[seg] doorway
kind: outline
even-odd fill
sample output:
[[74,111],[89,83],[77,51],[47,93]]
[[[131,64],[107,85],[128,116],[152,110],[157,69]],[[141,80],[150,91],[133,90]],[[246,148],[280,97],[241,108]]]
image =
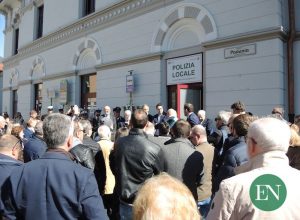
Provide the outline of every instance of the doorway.
[[85,75],[81,77],[81,107],[84,109],[92,110],[96,108],[96,74],[93,74],[89,75]]
[[203,105],[202,87],[202,83],[196,83],[192,84],[180,84],[169,86],[168,87],[168,108],[172,108],[176,110],[178,115],[178,118],[187,119],[184,115],[183,108],[185,103],[192,103],[194,106],[195,111],[202,109]]

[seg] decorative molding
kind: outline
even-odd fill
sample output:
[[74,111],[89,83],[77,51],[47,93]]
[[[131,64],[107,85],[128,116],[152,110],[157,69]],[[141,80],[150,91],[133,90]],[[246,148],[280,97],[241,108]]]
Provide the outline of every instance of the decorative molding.
[[48,74],[44,77],[42,79],[43,81],[50,80],[58,79],[63,78],[69,77],[76,76],[76,72],[73,70],[71,71],[62,72],[53,74]]
[[186,18],[191,18],[195,20],[203,27],[205,34],[205,41],[216,39],[218,35],[217,31],[217,27],[213,17],[206,8],[198,4],[192,3],[181,3],[176,5],[173,9],[166,13],[165,17],[161,19],[160,25],[157,30],[153,37],[151,45],[151,52],[157,52],[165,49],[163,47],[163,43],[169,30],[170,30],[171,26],[180,20]]
[[10,91],[11,89],[11,87],[6,87],[2,88],[3,93],[5,91]]
[[224,38],[220,38],[215,40],[203,43],[202,46],[206,48],[207,49],[214,49],[221,48],[241,43],[246,43],[255,42],[263,40],[273,39],[275,38],[279,38],[285,41],[287,40],[287,33],[283,30],[282,26],[278,27],[268,28],[265,29],[238,34],[229,36]]
[[77,39],[90,33],[114,25],[115,23],[119,23],[129,19],[135,16],[138,16],[157,9],[158,8],[165,7],[181,0],[163,0],[165,1],[157,0],[124,0],[108,8],[101,11],[96,12],[84,17],[70,25],[67,26],[36,40],[29,44],[19,49],[19,53],[16,55],[8,58],[3,61],[4,65],[8,68],[10,68],[19,60],[26,58],[26,57],[35,55],[44,51],[58,46],[64,43]]
[[113,62],[103,64],[96,66],[96,70],[99,71],[114,68],[120,67],[128,65],[136,64],[146,62],[148,61],[159,60],[162,58],[163,54],[159,52],[160,53],[149,54],[138,56],[133,57],[126,59],[120,60]]

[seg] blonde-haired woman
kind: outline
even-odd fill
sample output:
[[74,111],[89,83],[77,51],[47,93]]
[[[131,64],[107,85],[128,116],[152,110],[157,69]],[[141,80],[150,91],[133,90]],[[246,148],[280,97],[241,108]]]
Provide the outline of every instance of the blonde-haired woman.
[[165,173],[160,174],[162,175],[155,176],[145,182],[145,183],[140,189],[133,205],[133,210],[134,220],[157,220],[155,219],[164,220],[199,220],[200,217],[195,200],[190,191],[183,183],[176,179]]
[[300,170],[300,144],[299,127],[294,124],[292,125],[291,126],[291,131],[290,146],[288,150],[287,155],[289,159],[289,162],[290,166]]

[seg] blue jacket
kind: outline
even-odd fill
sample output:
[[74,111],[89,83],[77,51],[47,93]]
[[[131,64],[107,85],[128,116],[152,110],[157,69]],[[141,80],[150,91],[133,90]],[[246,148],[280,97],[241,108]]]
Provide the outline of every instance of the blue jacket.
[[228,145],[228,149],[224,149],[224,158],[222,163],[219,169],[213,182],[213,190],[212,188],[213,193],[217,192],[219,188],[219,186],[222,180],[229,178],[235,175],[234,170],[234,168],[243,164],[247,162],[248,160],[247,145],[244,137],[240,137],[233,139]]
[[46,152],[40,159],[32,161],[19,168],[15,169],[6,183],[3,187],[2,192],[6,192],[3,197],[5,206],[4,215],[9,219],[47,220],[84,219],[108,219],[104,208],[102,200],[99,194],[95,177],[91,170],[74,163],[65,153],[59,152]]
[[[13,169],[22,165],[23,163],[19,161],[14,159],[14,158],[1,154],[0,155],[0,186],[2,189],[2,186],[7,179],[10,175]],[[3,213],[3,206],[1,202],[0,203],[0,211],[1,211],[0,215],[0,219],[2,219],[1,216],[2,211]],[[0,190],[0,196],[1,194],[1,188]]]
[[43,139],[40,138],[34,134],[33,135],[24,145],[24,162],[28,162],[39,158],[46,152],[47,148],[47,146]]
[[187,120],[191,126],[191,127],[195,127],[193,126],[200,124],[200,121],[197,115],[193,112],[189,115],[188,114]]

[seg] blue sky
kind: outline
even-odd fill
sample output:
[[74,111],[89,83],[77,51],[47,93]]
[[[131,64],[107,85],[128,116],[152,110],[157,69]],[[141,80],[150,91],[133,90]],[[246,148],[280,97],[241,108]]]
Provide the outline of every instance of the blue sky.
[[3,57],[4,55],[4,36],[3,31],[5,27],[5,19],[3,15],[0,15],[0,56]]

